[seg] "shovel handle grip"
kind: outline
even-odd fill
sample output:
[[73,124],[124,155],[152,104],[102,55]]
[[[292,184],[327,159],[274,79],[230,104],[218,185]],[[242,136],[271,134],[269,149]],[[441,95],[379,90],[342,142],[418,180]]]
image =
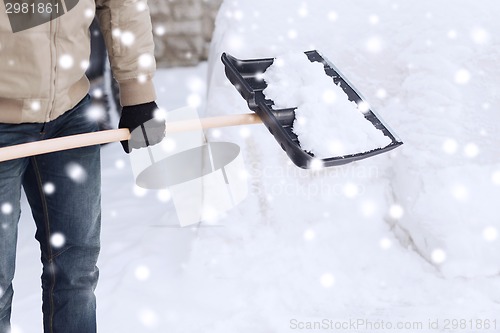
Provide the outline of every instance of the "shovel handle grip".
[[[77,148],[108,143],[128,140],[130,137],[130,131],[125,128],[121,129],[108,130],[68,136],[16,145],[0,148],[0,162],[31,156],[48,153]],[[255,114],[238,114],[236,115],[230,115],[174,122],[167,122],[167,133],[171,133],[189,131],[200,129],[200,122],[203,129],[209,128],[222,127],[261,123],[260,118]]]

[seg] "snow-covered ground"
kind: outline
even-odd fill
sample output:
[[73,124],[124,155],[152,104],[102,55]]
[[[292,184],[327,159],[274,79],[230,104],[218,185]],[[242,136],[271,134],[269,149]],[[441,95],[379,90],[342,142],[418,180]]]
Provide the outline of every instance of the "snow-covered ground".
[[[498,13],[500,5],[496,0],[391,1],[331,0],[244,1],[226,0],[219,15],[209,64],[189,69],[161,70],[156,78],[161,105],[169,109],[202,103],[205,89],[210,87],[204,115],[215,115],[248,112],[245,102],[225,79],[219,54],[226,51],[239,58],[273,57],[291,51],[320,50],[360,90],[373,107],[405,142],[401,148],[386,154],[341,167],[318,171],[300,170],[291,164],[270,133],[261,125],[207,131],[209,139],[235,142],[241,146],[249,175],[249,197],[215,225],[203,224],[193,228],[178,228],[175,213],[166,191],[143,191],[135,187],[128,160],[117,143],[103,147],[103,246],[100,261],[101,277],[97,292],[99,299],[99,327],[101,332],[264,332],[325,331],[329,330],[299,330],[297,324],[328,319],[338,323],[364,319],[376,323],[422,322],[423,329],[400,329],[396,331],[439,332],[428,327],[430,320],[446,332],[500,332],[500,216],[496,205],[500,197],[500,92],[500,45]],[[26,203],[20,227],[13,321],[18,332],[38,332],[41,328],[38,250]],[[445,330],[446,319],[459,319]],[[383,331],[360,326],[356,331]],[[474,325],[490,323],[489,331]]]

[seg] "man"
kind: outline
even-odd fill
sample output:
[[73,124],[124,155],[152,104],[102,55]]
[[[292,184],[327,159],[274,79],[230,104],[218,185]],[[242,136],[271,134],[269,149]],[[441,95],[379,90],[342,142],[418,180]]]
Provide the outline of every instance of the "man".
[[[154,118],[156,96],[152,82],[155,65],[153,55],[153,42],[149,12],[145,1],[103,0],[84,0],[46,1],[40,6],[41,0],[30,0],[26,12],[6,2],[5,10],[0,11],[0,147],[58,137],[95,131],[98,125],[85,113],[89,100],[88,92],[89,84],[85,74],[90,52],[89,29],[95,11],[105,38],[113,73],[119,83],[123,108],[119,127],[133,129]],[[0,333],[9,333],[13,286],[17,230],[20,213],[21,188],[25,190],[37,228],[35,237],[39,241],[43,266],[42,277],[43,322],[44,332],[53,333],[96,332],[96,302],[94,292],[98,277],[97,261],[100,245],[100,151],[98,146],[82,148],[14,160],[0,163]],[[164,132],[164,123],[159,123],[143,142],[134,141],[134,148],[159,143]],[[131,148],[127,142],[121,142],[127,154]]]

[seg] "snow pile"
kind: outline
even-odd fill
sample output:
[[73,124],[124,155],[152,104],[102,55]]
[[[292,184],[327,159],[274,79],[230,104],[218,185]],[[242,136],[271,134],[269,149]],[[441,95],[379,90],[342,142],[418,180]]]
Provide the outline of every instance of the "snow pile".
[[[286,316],[293,313],[319,317],[328,310],[342,317],[360,312],[381,316],[391,313],[398,318],[413,318],[445,308],[450,313],[467,316],[468,311],[493,315],[500,294],[490,292],[499,281],[495,277],[500,270],[500,243],[495,236],[500,225],[495,209],[499,187],[490,179],[500,168],[496,144],[500,138],[498,109],[500,101],[497,90],[499,71],[494,59],[498,58],[498,37],[486,33],[500,28],[491,8],[500,6],[497,2],[488,1],[489,8],[476,6],[466,0],[438,2],[426,1],[412,3],[380,0],[370,3],[363,1],[287,1],[287,5],[261,0],[250,3],[226,0],[219,14],[210,65],[209,114],[249,112],[245,102],[225,77],[219,54],[227,52],[240,59],[267,58],[287,53],[318,49],[343,72],[406,144],[393,152],[342,167],[315,172],[296,170],[263,126],[215,132],[216,137],[239,143],[245,153],[253,192],[246,202],[220,222],[227,225],[226,231],[201,233],[194,252],[193,274],[214,277],[206,279],[200,289],[209,289],[219,295],[229,294],[240,311],[224,321],[224,327],[229,331],[242,316],[262,321],[261,330],[280,331],[266,313]],[[333,276],[335,283],[328,289],[321,282],[324,276]],[[230,279],[235,284],[220,286],[217,279]],[[218,303],[220,312],[232,313],[228,306]],[[226,244],[223,249],[206,252],[220,243]],[[255,303],[244,305],[245,299],[254,299]],[[465,275],[471,280],[454,279]],[[256,304],[266,304],[263,310]]]
[[311,62],[304,53],[289,53],[276,58],[272,65],[261,75],[268,85],[263,92],[267,98],[274,101],[273,109],[283,109],[296,107],[295,114],[296,119],[293,124],[293,131],[298,137],[302,149],[311,152],[318,158],[325,158],[366,152],[389,145],[392,141],[366,119],[357,104],[349,100],[341,87],[334,84],[332,78],[326,75],[323,64],[319,62]]
[[[379,204],[387,207],[393,204],[400,206],[403,212],[397,219],[388,214],[381,217],[404,245],[410,246],[447,276],[490,276],[500,272],[500,241],[487,241],[482,235],[488,230],[500,230],[500,222],[494,209],[500,190],[491,180],[492,174],[500,170],[500,163],[495,142],[500,141],[498,82],[500,70],[494,61],[500,57],[499,38],[489,33],[498,30],[499,22],[487,7],[472,6],[470,2],[461,0],[460,4],[423,2],[416,4],[379,0],[372,6],[357,0],[347,4],[317,0],[312,2],[292,1],[284,8],[276,3],[265,3],[248,6],[240,2],[226,2],[219,15],[216,38],[212,48],[210,110],[216,112],[228,112],[218,107],[229,101],[245,110],[243,102],[236,101],[239,97],[227,83],[218,57],[221,52],[228,52],[241,59],[265,57],[319,48],[366,97],[369,102],[402,139],[405,145],[390,154],[359,163],[364,166],[378,166],[381,175],[388,176],[389,184],[372,184],[386,191],[386,201]],[[265,165],[284,162],[278,160],[279,148],[271,150],[274,143],[269,135],[254,129],[254,135],[243,142],[252,152],[249,161],[260,160]],[[446,260],[436,262],[431,254],[445,252]],[[291,182],[288,178],[277,180],[270,177],[264,181]],[[280,20],[271,14],[281,11]],[[490,1],[489,6],[498,6],[498,2]],[[364,15],[366,22],[358,22]],[[353,21],[361,23],[353,27]],[[468,239],[464,248],[464,238]],[[324,182],[332,181],[325,177]]]

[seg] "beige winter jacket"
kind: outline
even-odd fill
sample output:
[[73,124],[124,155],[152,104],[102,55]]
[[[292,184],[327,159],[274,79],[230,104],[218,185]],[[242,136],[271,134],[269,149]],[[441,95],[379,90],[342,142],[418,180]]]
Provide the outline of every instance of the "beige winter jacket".
[[[155,91],[151,80],[155,69],[155,64],[153,56],[154,48],[151,23],[146,0],[60,0],[60,5],[54,0],[31,0],[36,6],[38,2],[52,3],[52,13],[59,12],[59,17],[34,26],[43,16],[36,17],[29,13],[32,9],[45,11],[47,7],[27,7],[28,13],[15,13],[13,6],[7,3],[20,2],[16,0],[0,0],[0,123],[45,122],[53,120],[76,105],[88,93],[89,83],[85,75],[90,53],[90,41],[89,28],[95,13],[98,17],[105,39],[113,72],[120,86],[121,102],[124,106],[144,103],[156,100]],[[31,21],[33,27],[27,28]]]

